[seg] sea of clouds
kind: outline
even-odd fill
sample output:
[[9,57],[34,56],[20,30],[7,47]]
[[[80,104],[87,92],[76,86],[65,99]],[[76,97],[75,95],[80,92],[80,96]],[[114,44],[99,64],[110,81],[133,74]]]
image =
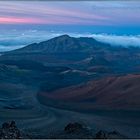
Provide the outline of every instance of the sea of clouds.
[[59,32],[51,31],[33,30],[16,30],[13,30],[9,31],[1,31],[0,36],[0,52],[12,50],[23,47],[29,44],[37,42],[36,43],[43,41],[45,41],[54,37],[59,36],[65,34],[67,34],[74,37],[92,37],[97,40],[103,42],[108,43],[114,46],[119,46],[130,47],[128,46],[140,47],[140,35],[123,35],[105,34],[101,34],[83,33],[65,33],[61,31]]

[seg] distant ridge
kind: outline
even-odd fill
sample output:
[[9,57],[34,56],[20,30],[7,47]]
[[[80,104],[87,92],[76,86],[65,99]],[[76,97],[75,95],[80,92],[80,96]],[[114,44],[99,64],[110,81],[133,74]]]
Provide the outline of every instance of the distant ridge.
[[40,52],[56,53],[65,52],[89,52],[95,50],[100,49],[104,46],[109,46],[108,44],[102,43],[92,38],[86,37],[82,37],[78,38],[70,37],[70,36],[66,34],[64,35],[63,35],[53,38],[49,40],[38,43],[34,43],[26,46],[22,48],[9,52],[10,53],[14,53],[27,52],[25,53]]
[[97,69],[104,72],[102,69],[109,71],[113,69],[114,72],[130,72],[135,71],[135,72],[139,71],[140,59],[140,48],[133,48],[131,47],[125,48],[121,46],[113,46],[98,41],[93,38],[89,37],[81,37],[77,38],[69,36],[70,35],[65,34],[51,39],[49,40],[38,43],[34,43],[13,51],[7,52],[0,56],[0,63],[1,61],[10,60],[29,60],[36,61],[42,63],[46,65],[55,65],[72,67],[80,69],[84,69],[95,72]]

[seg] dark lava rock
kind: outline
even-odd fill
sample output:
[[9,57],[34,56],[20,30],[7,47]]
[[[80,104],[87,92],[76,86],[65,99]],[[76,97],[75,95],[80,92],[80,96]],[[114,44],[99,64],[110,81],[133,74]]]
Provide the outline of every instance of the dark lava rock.
[[101,130],[95,134],[95,138],[98,139],[120,139],[127,138],[119,133],[120,132],[115,131],[109,132]]
[[108,137],[108,133],[104,131],[101,130],[95,134],[95,138],[100,139],[106,139]]
[[74,123],[70,123],[65,126],[64,131],[64,132],[60,134],[57,138],[68,138],[72,139],[70,138],[74,139],[72,138],[77,139],[77,138],[80,139],[117,139],[128,138],[126,137],[125,136],[120,134],[119,132],[115,131],[110,132],[102,130],[101,130],[97,132],[95,132],[95,130],[90,129],[84,125],[80,123],[76,122]]
[[53,134],[52,134],[51,138],[62,139],[82,139],[91,138],[89,139],[93,138],[93,134],[92,133],[89,129],[90,128],[88,128],[82,124],[77,122],[73,123],[70,123],[65,126],[63,131]]
[[91,129],[80,123],[76,122],[74,123],[70,123],[65,126],[63,131],[58,131],[60,132],[56,133],[55,132],[51,134],[52,135],[48,138],[59,139],[119,139],[128,138],[124,136],[119,133],[120,132],[114,131],[110,132],[102,130],[101,130],[97,132],[94,131],[96,130]]
[[84,129],[83,125],[79,123],[75,122],[77,123],[69,123],[64,129],[65,132],[68,133],[75,133],[79,132]]
[[17,127],[15,122],[13,121],[9,123],[6,122],[2,124],[2,128],[0,128],[0,139],[20,139],[21,137],[21,133],[19,129]]

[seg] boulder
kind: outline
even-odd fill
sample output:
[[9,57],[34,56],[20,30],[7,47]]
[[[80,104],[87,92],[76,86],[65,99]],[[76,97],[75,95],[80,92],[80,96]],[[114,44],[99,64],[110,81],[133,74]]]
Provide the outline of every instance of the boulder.
[[95,138],[98,139],[120,139],[127,138],[119,133],[120,132],[115,131],[109,132],[101,130],[99,131],[95,134]]
[[19,129],[17,127],[15,122],[13,121],[9,123],[6,122],[2,124],[2,128],[0,130],[0,139],[20,139],[21,137],[21,133]]
[[67,125],[66,126],[64,129],[65,132],[68,133],[75,133],[79,132],[84,129],[83,125],[79,123],[75,122],[76,123],[70,123]]

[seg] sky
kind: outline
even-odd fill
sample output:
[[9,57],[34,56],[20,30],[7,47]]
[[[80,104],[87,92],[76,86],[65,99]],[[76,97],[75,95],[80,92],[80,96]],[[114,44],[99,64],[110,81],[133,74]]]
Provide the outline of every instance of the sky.
[[54,25],[59,26],[57,25],[62,25],[66,26],[67,25],[71,26],[71,27],[75,25],[86,26],[115,26],[119,27],[126,26],[140,26],[140,1],[135,0],[131,1],[116,1],[110,1],[74,1],[66,1],[68,2],[62,1],[19,1],[0,1],[0,24],[8,24],[6,25],[17,24],[28,25],[33,24]]
[[119,25],[117,26],[124,25],[139,25],[140,23],[140,2],[135,0],[133,1],[99,1],[101,2],[95,1],[75,1],[77,2],[71,1],[66,2],[62,1],[57,1],[53,2],[49,1],[41,1],[43,2],[35,1],[23,1],[17,2],[19,1],[1,1],[0,4],[0,24],[45,24],[50,25],[48,24],[59,25],[91,25]]
[[[136,0],[131,0],[127,1],[117,0],[113,1],[109,0],[109,1],[64,1],[0,1],[0,51],[10,49],[18,48],[33,42],[43,41],[61,34],[66,34],[64,33],[70,34],[74,36],[92,36],[100,40],[104,41],[108,41],[112,42],[112,38],[117,37],[117,39],[121,39],[127,40],[131,44],[133,43],[138,45],[140,36],[140,1]],[[9,42],[13,40],[13,42]]]

